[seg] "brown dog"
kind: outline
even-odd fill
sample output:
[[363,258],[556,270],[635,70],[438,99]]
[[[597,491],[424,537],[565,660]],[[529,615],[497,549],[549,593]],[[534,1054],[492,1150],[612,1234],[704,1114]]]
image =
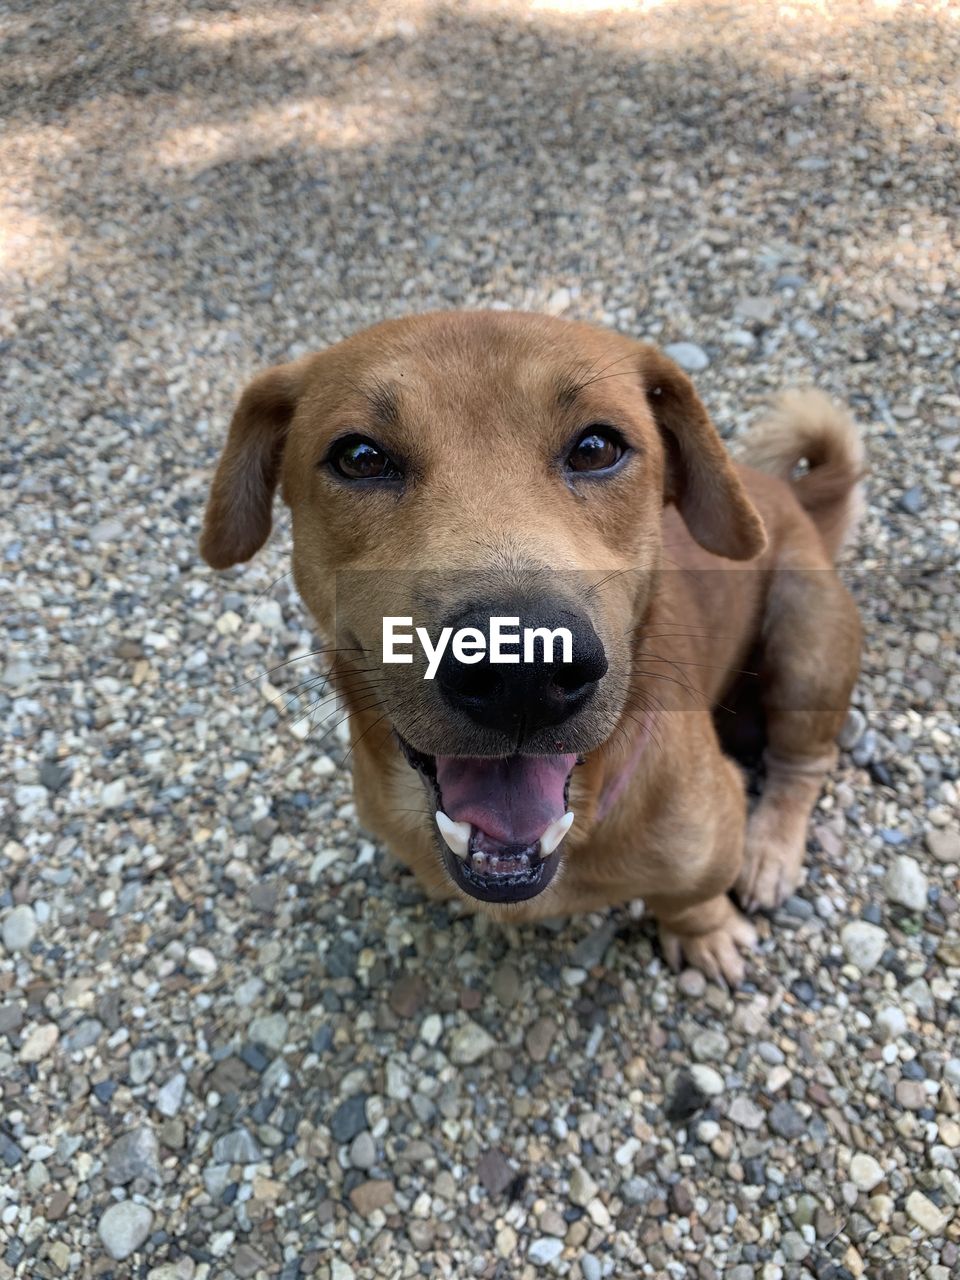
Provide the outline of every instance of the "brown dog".
[[[294,581],[321,629],[335,641],[331,675],[350,712],[356,797],[361,820],[410,866],[432,896],[458,895],[512,921],[561,915],[640,897],[656,915],[666,958],[737,984],[754,931],[727,895],[734,888],[746,909],[773,908],[791,892],[800,874],[809,817],[828,769],[858,667],[859,625],[854,605],[833,570],[833,558],[856,520],[861,457],[853,423],[816,392],[790,394],[748,447],[756,469],[733,465],[688,378],[657,349],[616,334],[527,313],[436,313],[377,325],[327,350],[258,375],[241,397],[212,487],[201,547],[207,562],[220,569],[251,558],[268,536],[276,486],[292,511]],[[383,662],[384,615],[422,625],[434,645],[445,625],[476,642],[492,615],[570,635],[570,651],[551,664],[543,635],[529,662],[496,664],[474,648],[447,646],[431,681],[414,643],[406,665]],[[722,751],[711,710],[726,695],[737,698],[737,726],[764,725],[766,790],[748,825],[741,772]],[[732,688],[744,667],[759,673],[751,698]]]

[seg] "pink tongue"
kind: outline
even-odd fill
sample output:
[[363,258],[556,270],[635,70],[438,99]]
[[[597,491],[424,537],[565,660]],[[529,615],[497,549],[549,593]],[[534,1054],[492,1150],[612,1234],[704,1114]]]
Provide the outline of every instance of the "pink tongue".
[[444,812],[455,821],[469,823],[503,844],[529,845],[535,843],[550,824],[565,813],[565,787],[577,757],[572,753],[563,755],[514,757],[507,759],[478,759],[436,756],[436,771]]

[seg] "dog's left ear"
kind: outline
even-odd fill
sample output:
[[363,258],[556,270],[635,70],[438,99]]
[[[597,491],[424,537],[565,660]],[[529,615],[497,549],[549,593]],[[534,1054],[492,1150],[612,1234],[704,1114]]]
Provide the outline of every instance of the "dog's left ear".
[[200,542],[201,555],[214,569],[223,569],[250,559],[268,538],[272,523],[272,509],[286,438],[303,383],[304,368],[302,361],[273,367],[256,376],[245,389],[234,412],[227,437],[210,490]]
[[674,502],[691,535],[709,552],[729,559],[746,561],[762,554],[767,540],[762,520],[747,495],[717,431],[690,380],[676,364],[655,347],[641,344],[640,372],[646,396],[662,437],[666,451],[665,502]]

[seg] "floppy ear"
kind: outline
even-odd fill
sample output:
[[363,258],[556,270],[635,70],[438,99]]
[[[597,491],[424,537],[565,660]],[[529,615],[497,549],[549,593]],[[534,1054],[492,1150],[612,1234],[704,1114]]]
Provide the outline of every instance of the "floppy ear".
[[227,439],[210,490],[200,545],[202,557],[216,570],[250,559],[268,538],[272,522],[272,508],[285,440],[301,389],[303,370],[299,362],[274,367],[258,375],[245,389],[232,418]]
[[640,368],[646,395],[663,439],[666,452],[665,502],[674,502],[692,536],[709,552],[734,560],[749,560],[763,553],[767,540],[762,520],[747,495],[715,427],[692,384],[679,367],[655,347],[643,345]]

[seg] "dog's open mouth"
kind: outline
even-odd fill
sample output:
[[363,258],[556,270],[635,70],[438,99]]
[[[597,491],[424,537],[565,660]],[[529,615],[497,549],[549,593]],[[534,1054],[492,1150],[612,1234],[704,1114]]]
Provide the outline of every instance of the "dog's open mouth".
[[436,807],[436,820],[447,871],[464,892],[484,902],[503,903],[524,901],[539,895],[554,877],[560,864],[560,846],[575,817],[567,808],[570,777],[578,756],[571,754],[520,756],[498,759],[424,755],[400,740],[407,761],[416,768],[432,791]]

